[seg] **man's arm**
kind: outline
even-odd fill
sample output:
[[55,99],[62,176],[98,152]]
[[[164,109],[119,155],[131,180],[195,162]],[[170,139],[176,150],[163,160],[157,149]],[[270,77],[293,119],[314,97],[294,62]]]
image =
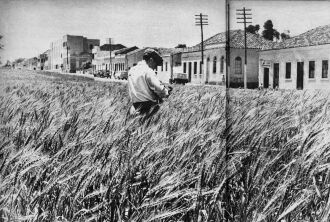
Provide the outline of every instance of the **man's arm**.
[[165,98],[169,96],[169,93],[167,89],[157,78],[155,74],[156,73],[149,72],[147,73],[146,74],[146,81],[150,89],[154,92],[161,98]]

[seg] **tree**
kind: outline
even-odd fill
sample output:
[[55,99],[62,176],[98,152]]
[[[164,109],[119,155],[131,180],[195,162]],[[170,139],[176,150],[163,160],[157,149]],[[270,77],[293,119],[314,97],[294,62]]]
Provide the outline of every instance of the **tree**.
[[256,24],[258,25],[253,26],[255,25],[249,25],[246,29],[247,32],[254,34],[258,34],[258,32],[260,29],[260,25]]
[[271,20],[267,20],[264,24],[264,29],[262,33],[262,36],[266,39],[273,41],[274,39],[274,37],[278,40],[280,36],[280,34],[277,30],[273,28],[273,24]]
[[280,33],[282,34],[280,35],[282,40],[285,40],[290,38],[290,35],[286,33],[282,32],[284,33]]
[[15,60],[14,63],[16,64],[20,63],[24,61],[24,58],[19,58]]
[[186,48],[187,47],[186,44],[179,44],[174,48]]
[[[0,43],[0,49],[3,49],[4,45]],[[3,37],[2,34],[1,36],[0,34],[0,41]]]

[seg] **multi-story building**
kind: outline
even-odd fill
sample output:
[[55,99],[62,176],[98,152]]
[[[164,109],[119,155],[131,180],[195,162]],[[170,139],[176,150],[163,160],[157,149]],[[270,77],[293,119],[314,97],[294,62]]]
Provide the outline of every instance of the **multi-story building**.
[[49,65],[51,70],[59,71],[74,72],[82,67],[83,63],[88,61],[92,62],[92,49],[96,46],[100,46],[100,40],[96,39],[88,39],[82,36],[65,35],[60,39],[51,43],[50,47],[49,60],[50,61]]
[[291,38],[264,48],[259,53],[260,60],[259,63],[259,83],[265,88],[296,89],[330,89],[329,67],[330,53],[330,25],[326,26],[321,26]]

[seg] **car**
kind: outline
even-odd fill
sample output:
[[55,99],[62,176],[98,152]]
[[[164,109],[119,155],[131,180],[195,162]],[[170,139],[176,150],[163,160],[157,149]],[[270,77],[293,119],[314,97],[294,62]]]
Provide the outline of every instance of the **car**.
[[168,82],[173,83],[180,84],[184,84],[188,82],[188,75],[185,73],[173,73],[173,78],[169,80],[171,81]]
[[115,72],[115,77],[116,79],[127,80],[128,78],[128,71],[121,71],[116,73]]
[[105,77],[105,72],[102,70],[97,71],[95,74],[94,72],[94,77],[101,77],[101,78]]

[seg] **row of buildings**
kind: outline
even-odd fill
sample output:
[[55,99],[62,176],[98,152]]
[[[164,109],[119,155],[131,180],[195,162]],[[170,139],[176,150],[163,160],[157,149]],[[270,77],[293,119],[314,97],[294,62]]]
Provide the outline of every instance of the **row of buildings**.
[[[266,88],[295,89],[329,88],[330,84],[329,72],[330,48],[330,25],[316,28],[286,40],[279,42],[268,41],[258,34],[247,33],[247,88],[255,88],[259,86]],[[145,48],[129,47],[119,44],[108,44],[100,45],[100,39],[89,39],[82,36],[65,35],[59,40],[51,43],[50,49],[29,61],[29,68],[54,71],[71,72],[88,68],[91,73],[102,71],[125,72],[142,59]],[[176,78],[187,79],[188,82],[198,84],[225,84],[226,72],[226,32],[221,32],[209,38],[204,41],[204,62],[201,61],[201,44],[184,48],[157,48],[164,60],[163,65],[157,68],[158,77],[165,83]],[[230,35],[230,48],[229,79],[231,87],[243,87],[244,53],[244,30],[231,30]]]

